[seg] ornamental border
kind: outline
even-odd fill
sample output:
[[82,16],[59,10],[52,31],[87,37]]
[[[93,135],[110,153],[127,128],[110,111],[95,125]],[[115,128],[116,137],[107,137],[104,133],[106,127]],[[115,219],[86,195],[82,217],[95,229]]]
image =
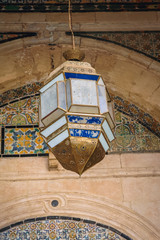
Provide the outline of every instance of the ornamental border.
[[44,217],[32,218],[28,219],[18,222],[14,223],[10,225],[0,229],[0,233],[2,233],[8,230],[23,224],[39,221],[52,220],[64,220],[75,221],[80,222],[80,221],[84,223],[93,224],[99,227],[101,227],[109,230],[117,234],[121,237],[122,237],[127,240],[134,240],[130,238],[130,237],[116,229],[110,226],[96,222],[91,220],[78,218],[65,216],[46,216],[48,217]]
[[[104,2],[98,3],[99,2],[93,3],[80,3],[82,2],[76,3],[72,3],[72,12],[127,12],[156,11],[160,11],[160,5],[158,1],[154,2],[144,2],[130,3],[126,2],[122,3],[115,2],[109,3]],[[22,3],[4,3],[0,2],[0,12],[52,12],[68,12],[68,4],[62,3],[40,3],[36,4]]]
[[[107,34],[111,33],[115,34],[120,33],[125,34],[130,33],[134,34],[139,33],[160,33],[160,31],[92,31],[88,32],[84,31],[75,31],[74,34],[77,37],[87,38],[96,40],[106,42],[112,43],[127,49],[130,50],[134,51],[152,59],[158,62],[160,62],[160,54],[157,58],[148,54],[144,52],[133,48],[121,43],[117,41],[114,41],[106,39],[100,37],[94,36],[94,34]],[[71,32],[68,32],[67,30],[66,35],[67,35],[71,36]],[[93,35],[89,35],[89,34],[93,34]]]

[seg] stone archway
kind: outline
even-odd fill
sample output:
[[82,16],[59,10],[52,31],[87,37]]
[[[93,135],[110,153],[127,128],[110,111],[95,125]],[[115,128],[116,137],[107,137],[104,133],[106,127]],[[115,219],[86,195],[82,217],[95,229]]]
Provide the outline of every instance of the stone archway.
[[[87,61],[102,75],[107,86],[110,92],[123,98],[133,103],[148,113],[154,118],[158,120],[160,118],[159,105],[159,100],[158,102],[160,87],[160,82],[159,78],[160,74],[159,67],[159,63],[150,58],[112,43],[101,42],[97,40],[81,38],[80,43],[80,47],[85,51],[86,55],[85,61]],[[50,46],[45,42],[50,40],[36,39],[36,37],[32,37],[25,40],[24,44],[22,39],[0,45],[1,53],[1,61],[0,59],[1,67],[0,80],[1,92],[16,88],[17,86],[21,86],[38,81],[45,81],[47,75],[51,72],[54,67],[58,67],[63,61],[64,63],[63,53],[66,48],[70,47],[70,45],[66,44],[64,38],[60,37]]]
[[[111,231],[115,232],[119,235],[123,236],[125,240],[126,239],[143,240],[147,239],[154,240],[158,240],[159,238],[158,231],[146,220],[141,216],[131,210],[112,201],[101,197],[96,197],[96,199],[94,195],[89,195],[82,193],[55,193],[51,194],[47,194],[34,195],[4,203],[1,209],[3,209],[1,212],[1,232],[6,231],[10,228],[17,226],[24,223],[37,221],[40,220],[55,219],[58,215],[58,219],[73,220],[73,218],[87,219],[89,223],[93,224],[98,223],[102,224],[101,227],[108,228],[102,225],[107,225]],[[59,203],[57,207],[52,207],[51,202],[56,199]],[[4,228],[9,225],[11,225],[7,228]],[[67,216],[68,218],[62,217]]]

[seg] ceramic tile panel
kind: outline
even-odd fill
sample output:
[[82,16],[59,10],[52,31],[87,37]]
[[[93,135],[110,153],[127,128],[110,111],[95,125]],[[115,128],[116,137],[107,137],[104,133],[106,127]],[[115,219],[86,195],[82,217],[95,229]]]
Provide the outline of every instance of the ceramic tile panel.
[[115,135],[116,139],[111,143],[111,147],[109,151],[110,153],[119,152],[143,152],[160,151],[160,138],[151,132],[145,127],[137,122],[137,121],[126,115],[118,111],[116,111],[115,116],[116,122]]
[[[3,229],[0,230],[0,240],[18,239],[17,240],[23,239],[27,240],[32,239],[42,239],[49,240],[53,239],[62,240],[95,240],[93,239],[100,240],[104,239],[107,240],[132,240],[132,239],[119,231],[111,227],[107,226],[88,220],[79,219],[76,221],[69,217],[55,217],[60,219],[54,219],[53,215],[53,219],[48,220],[49,217],[42,217],[42,221],[34,219],[30,222],[30,220],[26,220],[15,226],[16,227],[9,226],[8,229],[3,231]],[[65,218],[66,220],[62,219]]]
[[27,96],[30,97],[32,95],[39,95],[38,92],[41,87],[42,87],[43,83],[39,82],[34,82],[36,83],[26,85],[22,87],[16,89],[12,89],[5,92],[1,95],[0,96],[0,107],[2,107],[4,105],[14,101],[18,101],[27,97]]
[[[149,130],[150,131],[157,136],[160,137],[160,123],[154,119],[153,120],[152,116],[142,110],[133,104],[132,104],[126,100],[125,100],[118,96],[114,96],[111,94],[112,99],[114,102],[114,108],[125,115],[122,116],[126,115],[126,118],[128,115],[131,119],[130,121],[138,123],[142,127],[138,127],[143,131]],[[119,118],[118,121],[120,121]],[[122,118],[121,120],[123,120]]]
[[16,127],[17,128],[10,127],[4,129],[4,155],[12,155],[35,154],[44,154],[48,153],[48,148],[42,137],[40,136],[39,129],[34,127],[27,128],[25,127],[20,128]]
[[11,103],[1,108],[1,124],[6,126],[8,125],[12,125],[16,126],[21,125],[29,125],[38,124],[38,111],[39,97],[37,96],[33,96],[35,97],[29,97],[29,98],[14,102],[15,103]]

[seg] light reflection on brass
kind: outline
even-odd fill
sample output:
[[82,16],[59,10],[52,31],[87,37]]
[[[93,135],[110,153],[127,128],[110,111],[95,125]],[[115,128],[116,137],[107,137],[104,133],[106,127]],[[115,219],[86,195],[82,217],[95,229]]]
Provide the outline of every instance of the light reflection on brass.
[[63,53],[63,55],[66,60],[73,60],[82,61],[85,57],[85,56],[84,52],[79,50],[80,49],[70,49],[66,51]]
[[76,138],[74,137],[69,137],[58,145],[53,148],[52,151],[56,158],[61,164],[65,169],[73,171],[79,174],[80,175],[89,168],[99,162],[104,158],[105,154],[105,152],[102,147],[98,139],[91,139],[83,137]]

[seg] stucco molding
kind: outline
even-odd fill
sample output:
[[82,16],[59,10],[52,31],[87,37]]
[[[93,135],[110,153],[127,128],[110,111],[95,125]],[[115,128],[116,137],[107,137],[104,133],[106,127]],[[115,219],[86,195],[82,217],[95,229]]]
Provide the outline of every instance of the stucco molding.
[[[61,193],[56,192],[52,193],[46,193],[48,192],[39,195],[25,196],[23,198],[14,200],[1,204],[0,227],[2,228],[16,222],[21,221],[25,219],[51,215],[56,216],[64,216],[77,217],[91,220],[113,227],[118,230],[124,233],[135,240],[144,240],[148,239],[153,240],[158,240],[160,237],[158,230],[146,219],[128,208],[121,205],[105,198],[99,197],[78,192],[74,192],[70,193],[69,192]],[[51,201],[55,199],[59,201],[58,207],[54,208],[51,205]]]

